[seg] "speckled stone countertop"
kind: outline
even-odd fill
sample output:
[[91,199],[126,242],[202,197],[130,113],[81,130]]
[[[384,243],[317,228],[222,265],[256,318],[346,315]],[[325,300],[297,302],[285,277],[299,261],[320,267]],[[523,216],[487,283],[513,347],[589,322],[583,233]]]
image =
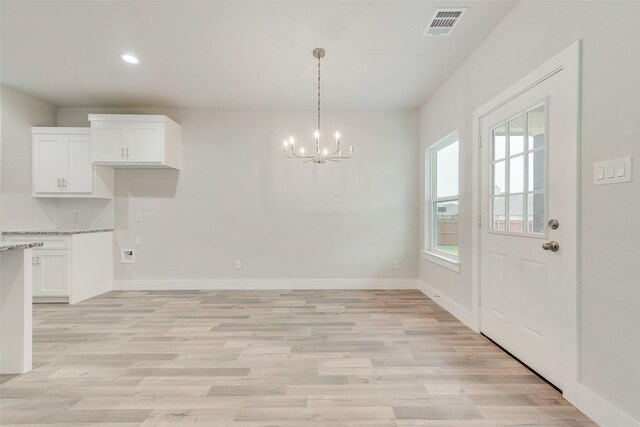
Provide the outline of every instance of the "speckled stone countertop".
[[114,229],[108,229],[95,229],[73,230],[33,230],[25,231],[27,230],[11,231],[3,231],[2,235],[6,236],[13,235],[66,235],[85,234],[89,233],[112,232]]
[[0,252],[15,250],[22,250],[37,247],[43,246],[43,242],[16,243],[4,243],[0,242]]

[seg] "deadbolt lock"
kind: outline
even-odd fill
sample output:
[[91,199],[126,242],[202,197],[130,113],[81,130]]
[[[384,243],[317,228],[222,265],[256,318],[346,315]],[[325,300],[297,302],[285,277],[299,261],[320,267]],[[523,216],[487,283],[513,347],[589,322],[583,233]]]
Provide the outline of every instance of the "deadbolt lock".
[[558,220],[554,219],[550,219],[548,222],[548,226],[549,228],[554,230],[558,228],[559,227],[559,223]]

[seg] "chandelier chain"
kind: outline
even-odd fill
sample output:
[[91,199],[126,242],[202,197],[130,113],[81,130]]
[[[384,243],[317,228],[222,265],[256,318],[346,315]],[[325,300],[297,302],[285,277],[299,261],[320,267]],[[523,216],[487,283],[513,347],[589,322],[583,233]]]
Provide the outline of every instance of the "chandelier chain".
[[318,55],[318,89],[317,96],[318,100],[317,105],[318,110],[317,115],[317,130],[320,131],[320,112],[321,98],[320,100],[321,94],[321,86],[320,88],[321,82],[320,65],[321,57],[322,56]]

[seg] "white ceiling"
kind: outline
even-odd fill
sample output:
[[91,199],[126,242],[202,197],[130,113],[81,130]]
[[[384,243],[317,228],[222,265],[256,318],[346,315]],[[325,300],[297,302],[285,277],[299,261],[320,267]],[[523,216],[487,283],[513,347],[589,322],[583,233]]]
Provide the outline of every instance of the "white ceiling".
[[[2,1],[0,6],[1,82],[58,106],[164,106],[242,108],[313,108],[316,94],[316,64],[311,52],[314,47],[324,47],[327,51],[322,70],[324,107],[330,108],[367,109],[414,108],[420,106],[489,33],[514,5],[512,1],[301,1],[294,2],[201,1]],[[421,36],[435,8],[461,6],[470,8],[451,36],[438,38]],[[123,62],[117,54],[124,51],[137,53],[141,63],[135,66]]]

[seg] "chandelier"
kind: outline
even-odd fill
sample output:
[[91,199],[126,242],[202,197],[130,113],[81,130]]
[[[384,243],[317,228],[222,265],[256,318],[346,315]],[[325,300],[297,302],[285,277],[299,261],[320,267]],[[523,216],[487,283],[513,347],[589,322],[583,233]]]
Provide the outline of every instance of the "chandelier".
[[351,158],[353,151],[353,146],[350,147],[348,156],[343,154],[340,147],[341,142],[340,138],[340,134],[337,130],[334,135],[335,145],[335,151],[330,152],[326,147],[321,149],[320,144],[320,103],[321,99],[320,84],[321,80],[320,75],[320,64],[321,60],[325,55],[325,50],[321,48],[317,48],[313,50],[313,55],[318,61],[317,112],[317,127],[314,134],[315,140],[315,153],[309,154],[305,154],[304,147],[300,147],[299,150],[296,150],[294,138],[292,136],[284,140],[284,153],[287,158],[297,159],[301,159],[303,163],[312,162],[318,164],[323,164],[328,161],[335,162],[340,162],[341,160]]

